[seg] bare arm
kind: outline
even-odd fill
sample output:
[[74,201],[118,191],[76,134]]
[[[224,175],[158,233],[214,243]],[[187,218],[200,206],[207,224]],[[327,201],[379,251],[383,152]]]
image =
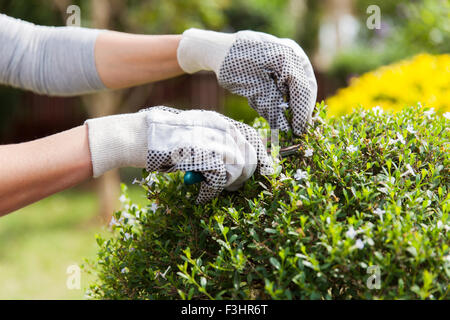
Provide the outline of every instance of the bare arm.
[[[64,28],[54,29],[36,28],[32,25],[1,16],[3,23],[7,22],[17,27],[17,34],[25,35],[28,31],[29,35],[8,48],[21,47],[27,56],[20,61],[15,60],[15,51],[7,52],[3,57],[8,63],[0,63],[0,82],[43,93],[61,95],[71,95],[104,88],[94,81],[96,76],[108,88],[117,89],[173,77],[183,73],[177,62],[176,52],[181,36],[172,35],[158,36],[135,35],[109,31],[99,33],[92,48],[92,61],[86,61],[89,57],[90,30],[85,29],[83,34],[87,40],[83,42],[71,39],[80,46],[87,46],[74,53],[83,67],[71,69],[73,61],[60,50],[66,50],[64,39],[74,36]],[[76,185],[93,176],[93,171],[88,139],[87,124],[46,138],[20,144],[0,146],[0,216],[4,215],[48,196]],[[45,52],[38,51],[41,56],[34,57],[32,51],[28,50],[26,39],[33,38],[34,32],[41,33],[49,32],[55,35],[54,50],[59,53],[55,56],[70,60],[65,63],[69,68],[65,69],[64,64],[55,64],[52,58],[47,61],[53,64],[47,69],[46,63],[36,65],[47,60],[38,58],[48,56]],[[12,63],[22,67],[12,69],[19,70],[16,75],[7,72],[1,68]],[[8,39],[8,34],[3,28],[0,35]],[[133,122],[131,127],[137,130],[139,122]],[[53,65],[62,65],[62,69],[51,69]],[[53,81],[36,82],[36,79],[48,79]],[[21,68],[30,65],[30,70]],[[142,147],[141,153],[145,153],[146,149]],[[125,147],[131,148],[133,142]],[[37,41],[44,48],[43,42]]]
[[[0,28],[0,39],[4,42],[11,41],[8,46],[4,46],[0,60],[0,82],[42,93],[58,95],[70,95],[109,88],[114,89],[123,88],[173,77],[183,73],[177,62],[177,49],[181,36],[174,35],[156,36],[137,35],[108,31],[99,31],[84,29],[52,28],[40,27],[0,15],[0,25],[11,28]],[[87,124],[46,138],[20,144],[0,146],[0,216],[8,213],[77,184],[93,176]],[[104,146],[95,146],[96,163],[103,163],[97,153],[102,154]],[[140,121],[131,121],[131,130],[138,130]],[[124,150],[133,149],[133,141],[125,141]],[[147,152],[145,147],[134,151],[133,155]],[[120,118],[120,124],[129,123],[125,120],[133,117]],[[144,137],[137,141],[145,140],[145,132],[141,130]],[[54,59],[64,59],[57,64]],[[112,131],[119,136],[120,130]],[[109,157],[103,162],[111,162]],[[119,139],[113,139],[115,144]],[[6,68],[12,65],[17,67]]]
[[98,37],[95,46],[95,61],[100,78],[107,87],[113,89],[123,88],[161,80],[177,76],[185,72],[180,68],[177,59],[177,50],[181,35],[138,35],[115,32],[103,32]]
[[85,125],[47,137],[26,143],[0,146],[0,216],[4,215],[53,194],[76,185],[92,176],[92,167],[88,141],[87,125]]

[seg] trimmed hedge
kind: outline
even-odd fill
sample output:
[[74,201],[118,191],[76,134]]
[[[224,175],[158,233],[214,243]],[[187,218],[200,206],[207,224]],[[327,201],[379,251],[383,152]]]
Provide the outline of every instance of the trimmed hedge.
[[[450,186],[449,163],[449,120],[427,108],[411,107],[395,114],[383,112],[378,108],[358,111],[340,118],[326,119],[326,106],[317,105],[314,124],[301,139],[284,136],[282,144],[301,143],[299,154],[282,160],[277,166],[277,173],[267,178],[254,176],[239,192],[225,193],[205,206],[194,206],[198,186],[183,186],[182,173],[147,175],[140,183],[148,191],[149,205],[143,208],[131,203],[126,194],[126,186],[122,198],[123,210],[114,214],[113,231],[109,239],[96,238],[100,248],[97,259],[89,266],[99,276],[88,292],[90,298],[123,299],[283,299],[448,299],[450,270],[449,233]],[[266,125],[260,118],[255,125],[260,128]]]

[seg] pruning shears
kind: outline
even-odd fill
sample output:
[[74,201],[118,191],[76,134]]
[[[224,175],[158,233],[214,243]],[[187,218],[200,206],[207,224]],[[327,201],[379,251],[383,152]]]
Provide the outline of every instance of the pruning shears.
[[[201,172],[195,171],[187,171],[184,176],[184,184],[187,185],[193,185],[201,182],[205,180],[205,178]],[[280,149],[279,154],[282,158],[292,155],[296,154],[299,150],[300,146],[300,144],[296,144],[298,145],[294,145],[286,147]]]

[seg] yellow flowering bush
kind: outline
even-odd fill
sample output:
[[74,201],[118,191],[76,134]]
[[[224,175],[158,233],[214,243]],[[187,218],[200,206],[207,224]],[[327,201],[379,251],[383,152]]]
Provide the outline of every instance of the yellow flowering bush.
[[329,115],[340,115],[348,113],[360,106],[367,109],[378,106],[386,110],[398,111],[407,106],[415,105],[419,102],[424,105],[435,108],[436,112],[443,112],[450,111],[450,54],[437,55],[421,54],[407,60],[401,61],[362,75],[361,77],[352,79],[349,87],[338,90],[337,94],[326,100],[329,107]]

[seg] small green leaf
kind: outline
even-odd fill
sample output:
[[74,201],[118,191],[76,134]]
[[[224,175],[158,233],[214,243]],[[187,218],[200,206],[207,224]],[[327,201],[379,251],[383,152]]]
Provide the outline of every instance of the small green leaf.
[[272,265],[278,270],[282,267],[281,266],[279,262],[276,258],[272,257],[269,260]]

